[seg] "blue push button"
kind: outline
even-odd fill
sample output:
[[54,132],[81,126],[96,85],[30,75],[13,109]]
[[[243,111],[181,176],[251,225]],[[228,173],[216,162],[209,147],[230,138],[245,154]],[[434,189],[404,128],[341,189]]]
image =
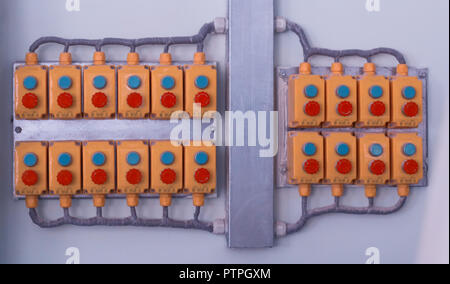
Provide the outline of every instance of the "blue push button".
[[128,78],[128,86],[132,89],[138,89],[141,85],[141,79],[137,76],[132,76]]
[[318,94],[318,88],[316,86],[312,85],[308,85],[307,87],[306,85],[304,92],[306,97],[311,98],[315,98]]
[[306,143],[303,148],[303,150],[304,154],[308,156],[312,156],[316,154],[317,152],[317,147],[312,143]]
[[204,89],[208,87],[209,83],[209,79],[205,76],[203,75],[196,77],[195,83],[196,87],[200,89]]
[[172,165],[174,163],[175,159],[175,157],[173,153],[171,152],[164,152],[161,156],[161,162],[165,165]]
[[345,85],[342,85],[338,87],[336,91],[337,96],[341,98],[345,98],[349,97],[350,93],[350,89],[349,87]]
[[103,76],[96,76],[93,80],[93,84],[95,88],[100,89],[102,89],[106,87],[107,81],[105,77]]
[[100,152],[97,152],[93,154],[92,159],[92,163],[96,166],[103,166],[105,164],[106,160],[106,156],[104,154]]
[[33,167],[37,164],[38,158],[34,153],[29,153],[25,155],[23,160],[25,165],[29,167]]
[[23,82],[23,86],[28,90],[32,90],[36,88],[38,83],[37,79],[36,78],[32,76],[29,76],[25,78]]
[[417,149],[415,145],[411,143],[408,143],[403,146],[403,153],[407,156],[412,156],[416,154],[417,153]]
[[65,90],[69,89],[72,85],[72,79],[70,77],[66,76],[63,76],[59,78],[58,83],[59,87],[64,90]]
[[344,143],[341,143],[337,145],[336,150],[337,154],[341,156],[345,156],[349,154],[350,152],[350,148],[348,144]]
[[128,164],[134,166],[139,164],[140,162],[140,155],[136,152],[130,152],[127,156],[127,158],[126,159]]
[[174,88],[175,84],[175,80],[174,78],[170,76],[165,76],[161,81],[161,86],[165,89],[169,90],[173,88]]
[[69,166],[72,162],[72,156],[68,153],[61,153],[58,158],[58,162],[61,166],[65,167]]
[[196,163],[200,165],[204,165],[208,162],[209,158],[208,154],[204,152],[198,152],[197,154],[196,152],[195,159]]
[[382,97],[384,92],[383,93],[383,88],[381,86],[375,85],[376,86],[372,86],[369,90],[369,93],[372,98],[377,99]]
[[409,86],[405,87],[402,91],[403,97],[406,99],[414,99],[416,96],[416,90],[415,88],[411,86]]
[[383,154],[384,150],[382,146],[383,145],[377,144],[372,144],[369,149],[369,151],[372,156],[377,157],[381,156]]

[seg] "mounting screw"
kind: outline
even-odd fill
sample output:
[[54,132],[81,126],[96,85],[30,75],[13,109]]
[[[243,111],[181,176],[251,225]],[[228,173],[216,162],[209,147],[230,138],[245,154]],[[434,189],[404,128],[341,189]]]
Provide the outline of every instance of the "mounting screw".
[[16,127],[15,130],[16,133],[19,134],[21,133],[23,129],[20,127]]

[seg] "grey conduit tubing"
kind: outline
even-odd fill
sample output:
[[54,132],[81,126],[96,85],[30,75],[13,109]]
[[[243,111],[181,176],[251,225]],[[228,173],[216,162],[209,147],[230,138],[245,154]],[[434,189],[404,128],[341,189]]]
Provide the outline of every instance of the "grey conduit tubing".
[[42,228],[53,228],[65,225],[71,225],[87,227],[98,226],[124,226],[147,227],[164,227],[169,228],[192,229],[201,230],[213,233],[213,224],[209,222],[202,222],[197,219],[184,221],[178,220],[170,219],[168,215],[168,207],[163,209],[164,215],[163,219],[150,219],[138,218],[136,212],[136,208],[132,207],[131,210],[131,216],[126,218],[117,218],[115,219],[98,216],[100,211],[97,208],[97,217],[83,219],[70,216],[69,209],[64,209],[64,217],[54,220],[45,220],[38,214],[36,209],[29,209],[29,215],[34,224]]
[[406,60],[403,54],[395,49],[382,47],[369,50],[352,49],[346,50],[334,50],[322,48],[312,48],[305,33],[301,26],[296,23],[286,20],[286,26],[287,30],[291,31],[299,37],[301,45],[303,49],[305,63],[312,57],[318,55],[330,57],[337,61],[344,57],[355,56],[364,58],[370,63],[372,57],[380,54],[386,54],[394,56],[400,64],[406,64]]
[[95,47],[96,51],[101,51],[103,46],[110,45],[118,45],[130,47],[131,52],[135,52],[137,47],[148,45],[164,45],[164,52],[168,52],[171,45],[196,44],[198,52],[202,52],[204,47],[204,41],[209,34],[215,32],[215,28],[214,21],[203,25],[198,33],[198,34],[192,36],[170,37],[153,37],[137,39],[107,38],[95,40],[85,39],[67,39],[59,37],[42,37],[37,40],[30,46],[29,51],[34,52],[42,45],[50,43],[56,43],[64,46],[64,51],[67,52],[71,46],[90,46]]
[[407,200],[407,197],[400,197],[399,201],[395,205],[391,207],[373,207],[373,198],[371,201],[369,198],[369,207],[359,207],[341,206],[339,203],[339,198],[335,198],[335,203],[331,205],[310,210],[308,210],[308,197],[302,197],[302,215],[298,222],[291,224],[287,224],[287,229],[286,233],[287,235],[295,233],[300,231],[306,224],[311,218],[321,216],[327,214],[331,214],[335,213],[342,214],[365,215],[387,215],[395,213],[399,211],[405,204]]

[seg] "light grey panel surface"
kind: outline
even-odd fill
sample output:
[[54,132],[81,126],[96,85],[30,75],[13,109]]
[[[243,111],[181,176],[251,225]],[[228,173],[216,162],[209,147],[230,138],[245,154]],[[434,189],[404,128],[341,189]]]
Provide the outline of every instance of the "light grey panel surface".
[[[273,0],[229,0],[229,36],[228,105],[228,111],[274,111],[273,42],[274,33],[273,28]],[[273,245],[273,223],[274,225],[273,206],[274,173],[273,158],[260,157],[260,147],[245,146],[228,148],[228,245],[233,248],[252,248],[269,247]]]

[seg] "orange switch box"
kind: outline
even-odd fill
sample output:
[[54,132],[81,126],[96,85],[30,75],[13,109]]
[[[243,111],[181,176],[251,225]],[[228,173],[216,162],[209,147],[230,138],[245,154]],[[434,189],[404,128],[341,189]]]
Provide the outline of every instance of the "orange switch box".
[[396,184],[407,185],[419,183],[422,178],[424,173],[423,170],[424,166],[423,159],[423,139],[416,133],[395,133],[391,135],[391,170],[393,183]]
[[326,121],[324,125],[326,127],[352,127],[357,120],[357,80],[352,76],[348,76],[344,75],[344,66],[340,63],[333,63],[331,70],[332,73],[326,78],[326,113],[325,117]]
[[74,65],[59,65],[55,66],[51,66],[49,72],[49,103],[50,117],[57,119],[72,119],[81,118],[82,112],[81,75],[81,67]]
[[103,119],[114,118],[116,113],[116,70],[115,66],[105,65],[84,66],[84,118]]
[[359,97],[358,104],[358,121],[356,125],[358,127],[386,127],[390,120],[390,84],[389,79],[384,76],[376,75],[376,66],[372,63],[368,63],[364,65],[364,75],[361,76],[358,81],[358,93]]
[[151,185],[151,192],[161,194],[171,194],[182,193],[183,187],[183,148],[179,142],[178,146],[174,146],[171,141],[152,141],[150,149],[151,151],[151,170],[152,174]]
[[31,120],[47,118],[48,109],[47,106],[47,67],[39,65],[18,66],[15,71],[15,115],[17,119],[26,119]]
[[391,78],[391,120],[390,127],[395,128],[417,128],[422,121],[423,111],[423,86],[422,81],[415,77],[408,76],[408,66],[400,64],[397,69],[397,75]]
[[324,178],[325,165],[324,158],[324,143],[323,138],[318,132],[288,132],[288,168],[289,184],[297,185],[302,184],[316,184],[321,183]]
[[300,75],[292,75],[289,80],[288,118],[289,127],[294,128],[319,127],[325,119],[325,82],[322,76],[316,75],[311,75],[311,65],[308,63],[302,63],[300,66]]
[[46,194],[48,190],[47,173],[47,142],[16,142],[14,159],[15,163],[15,191],[17,195],[39,195]]
[[388,183],[390,179],[390,146],[389,139],[385,134],[381,133],[371,134],[363,134],[358,140],[359,162],[359,168],[358,181],[360,184],[375,185],[382,185]]
[[172,65],[161,65],[151,67],[152,81],[152,107],[151,116],[155,119],[170,119],[173,112],[179,111],[183,111],[184,104],[183,91],[183,72],[181,67]]
[[95,195],[98,194],[110,194],[115,192],[116,186],[115,179],[116,175],[115,166],[115,145],[113,141],[92,141],[88,142],[83,142],[83,186],[86,193]]
[[81,151],[81,142],[68,141],[70,142],[49,142],[49,186],[50,194],[55,195],[73,195],[82,193],[82,175],[81,160],[82,156]]
[[119,141],[117,144],[117,183],[118,193],[127,194],[132,194],[149,193],[149,188],[150,175],[149,168],[149,146],[147,141]]
[[[206,65],[204,59],[204,53],[196,53],[193,65],[187,65],[184,67],[185,75],[185,111],[192,117],[194,116],[194,104],[201,106],[201,113],[202,117],[207,112],[217,112],[217,71],[215,66],[211,65]],[[208,117],[214,117],[214,114],[209,113]],[[200,114],[195,114],[197,116]]]
[[149,117],[150,107],[150,72],[148,66],[136,65],[127,65],[118,67],[118,114],[119,118],[130,119],[141,119]]
[[326,183],[333,184],[351,184],[357,180],[357,146],[356,137],[351,133],[329,133],[325,135],[325,152],[326,168],[325,173],[326,179]]
[[212,194],[216,189],[216,146],[208,142],[203,142],[203,146],[193,146],[196,145],[201,145],[202,142],[191,142],[191,146],[184,146],[184,157],[185,161],[184,166],[184,172],[185,188],[186,192],[196,194]]

